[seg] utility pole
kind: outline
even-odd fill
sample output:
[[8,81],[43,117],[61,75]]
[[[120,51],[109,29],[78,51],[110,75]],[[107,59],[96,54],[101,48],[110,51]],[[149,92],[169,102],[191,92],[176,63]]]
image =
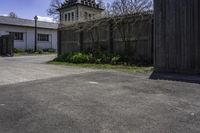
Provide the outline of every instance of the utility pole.
[[36,16],[34,17],[35,23],[35,52],[37,52],[37,25],[38,17]]

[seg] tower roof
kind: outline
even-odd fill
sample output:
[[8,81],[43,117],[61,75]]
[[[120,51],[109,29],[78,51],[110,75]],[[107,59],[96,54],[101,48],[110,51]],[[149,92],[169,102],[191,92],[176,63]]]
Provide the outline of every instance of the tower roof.
[[65,0],[65,1],[62,5],[61,9],[67,8],[75,5],[82,5],[87,6],[93,8],[94,8],[101,10],[105,10],[103,9],[98,5],[100,4],[97,4],[95,0]]

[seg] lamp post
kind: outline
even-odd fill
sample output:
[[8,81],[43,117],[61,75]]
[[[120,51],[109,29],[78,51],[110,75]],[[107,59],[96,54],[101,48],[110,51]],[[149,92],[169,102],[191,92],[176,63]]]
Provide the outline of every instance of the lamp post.
[[36,16],[34,17],[35,23],[35,53],[37,50],[37,25],[38,17]]

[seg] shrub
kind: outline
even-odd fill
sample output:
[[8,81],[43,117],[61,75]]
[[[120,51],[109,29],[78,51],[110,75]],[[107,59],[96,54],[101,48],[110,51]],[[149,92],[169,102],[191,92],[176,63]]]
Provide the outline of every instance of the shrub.
[[117,54],[101,53],[87,53],[73,52],[75,53],[71,53],[65,54],[61,56],[60,56],[53,61],[57,61],[73,63],[88,63],[105,64],[117,64],[121,62],[121,56]]
[[26,50],[25,51],[25,52],[30,53],[34,53],[35,52],[34,49],[28,49]]
[[42,49],[38,49],[35,53],[35,50],[33,49],[28,49],[24,51],[29,54],[39,53],[37,54],[43,54],[43,50]]
[[54,53],[56,53],[56,50],[52,48],[48,48],[50,49],[43,49],[43,52]]
[[112,56],[111,63],[111,64],[115,65],[120,63],[121,59],[122,58],[118,55],[117,55],[113,57]]
[[37,52],[39,54],[43,54],[43,50],[42,49],[38,49]]
[[72,58],[72,62],[75,63],[82,63],[87,62],[87,60],[86,56],[80,53],[73,55]]
[[24,51],[22,49],[14,48],[14,53],[23,53]]
[[51,48],[50,49],[49,48],[47,52],[52,53],[56,53],[56,50]]

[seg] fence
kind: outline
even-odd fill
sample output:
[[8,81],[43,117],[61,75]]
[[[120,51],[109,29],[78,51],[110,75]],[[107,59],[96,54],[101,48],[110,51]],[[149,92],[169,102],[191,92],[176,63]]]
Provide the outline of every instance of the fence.
[[8,35],[3,35],[5,36],[1,36],[0,39],[0,56],[13,56],[14,42],[14,41],[13,37],[12,37]]
[[155,39],[155,65],[156,71],[169,72],[194,73],[200,73],[200,0],[155,0]]
[[[83,51],[87,51],[93,49],[97,49],[96,50],[100,49],[103,51],[112,52],[121,54],[125,54],[129,51],[129,55],[133,57],[133,60],[146,61],[144,62],[153,63],[153,31],[152,16],[153,15],[149,14],[141,17],[137,16],[132,17],[127,17],[120,22],[116,24],[116,20],[108,19],[109,18],[102,20],[98,20],[92,24],[87,28],[88,23],[86,22],[81,24],[70,26],[64,28],[60,28],[58,32],[58,51],[59,55],[71,52]],[[78,27],[82,27],[82,30],[76,28]],[[96,26],[90,26],[96,24]]]

